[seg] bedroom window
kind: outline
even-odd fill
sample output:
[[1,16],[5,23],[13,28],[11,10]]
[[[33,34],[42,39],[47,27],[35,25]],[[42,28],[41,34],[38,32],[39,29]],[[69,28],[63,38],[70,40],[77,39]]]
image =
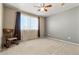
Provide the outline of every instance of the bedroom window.
[[24,14],[21,14],[21,30],[38,30],[38,17],[36,17]]

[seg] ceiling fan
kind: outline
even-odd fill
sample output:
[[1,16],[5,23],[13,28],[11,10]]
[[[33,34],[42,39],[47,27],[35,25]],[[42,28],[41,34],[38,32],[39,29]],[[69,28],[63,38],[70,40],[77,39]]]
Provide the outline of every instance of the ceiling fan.
[[[51,4],[45,5],[47,4],[44,3],[40,4],[40,6],[33,6],[39,8],[38,11],[43,11],[47,12],[49,7],[53,7],[52,6]],[[61,3],[62,8],[64,5],[64,3]]]
[[47,12],[49,7],[53,7],[52,6],[51,4],[47,5],[44,3],[42,4],[39,5],[41,6],[35,6],[33,7],[38,7],[39,8],[38,11],[43,11]]

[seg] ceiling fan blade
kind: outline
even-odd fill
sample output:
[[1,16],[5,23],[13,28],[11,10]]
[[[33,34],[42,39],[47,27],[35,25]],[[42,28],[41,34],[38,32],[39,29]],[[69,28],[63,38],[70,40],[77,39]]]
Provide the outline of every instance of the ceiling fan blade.
[[43,3],[43,8],[45,5],[45,3]]
[[45,5],[45,3],[40,4],[41,7],[44,7]]
[[48,6],[44,6],[47,7],[52,7],[52,5],[46,5]]
[[49,10],[45,9],[43,9],[47,12]]

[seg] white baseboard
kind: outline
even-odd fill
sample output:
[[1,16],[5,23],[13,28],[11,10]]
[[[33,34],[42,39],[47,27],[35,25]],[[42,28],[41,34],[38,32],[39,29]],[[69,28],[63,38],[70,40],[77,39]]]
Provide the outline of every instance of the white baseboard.
[[78,43],[76,43],[64,40],[52,37],[51,34],[48,34],[48,37],[52,39],[58,40],[64,42],[72,44],[79,45]]

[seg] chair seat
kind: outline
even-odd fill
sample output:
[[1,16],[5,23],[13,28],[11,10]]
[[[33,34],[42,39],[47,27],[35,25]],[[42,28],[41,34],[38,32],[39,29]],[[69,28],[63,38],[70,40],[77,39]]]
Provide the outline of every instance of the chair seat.
[[8,40],[17,40],[17,38],[15,37],[11,38],[8,38]]

